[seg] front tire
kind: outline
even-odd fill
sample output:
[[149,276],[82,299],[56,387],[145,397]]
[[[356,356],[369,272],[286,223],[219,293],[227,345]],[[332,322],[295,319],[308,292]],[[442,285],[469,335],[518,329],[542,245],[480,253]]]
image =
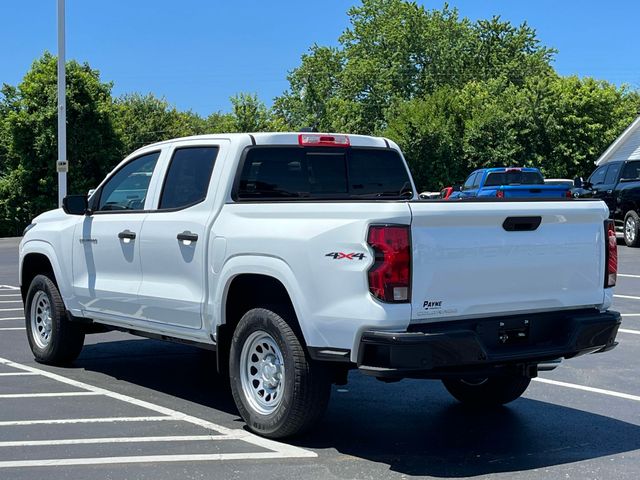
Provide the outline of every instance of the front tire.
[[279,314],[264,308],[257,308],[249,311],[242,317],[233,335],[230,353],[230,384],[235,403],[242,417],[252,431],[268,438],[281,438],[298,434],[313,427],[322,417],[329,400],[331,382],[327,369],[307,357],[303,345],[291,326],[294,319],[292,314]]
[[76,359],[82,350],[84,341],[84,334],[79,325],[74,324],[68,320],[65,307],[58,289],[54,282],[46,275],[37,275],[32,281],[26,296],[25,307],[25,318],[28,342],[37,362],[53,365],[68,365]]
[[523,394],[531,382],[531,378],[523,376],[498,376],[478,379],[464,379],[460,378],[452,379],[444,379],[443,383],[445,387],[454,398],[463,403],[471,406],[484,407],[488,407],[506,404],[515,400]]
[[640,216],[634,211],[630,211],[625,215],[624,226],[624,238],[625,244],[629,247],[640,247]]

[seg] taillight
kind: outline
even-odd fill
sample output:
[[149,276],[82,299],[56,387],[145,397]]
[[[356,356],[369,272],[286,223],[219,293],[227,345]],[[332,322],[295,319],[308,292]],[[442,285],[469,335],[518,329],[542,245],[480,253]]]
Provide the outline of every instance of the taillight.
[[502,190],[497,190],[496,195],[496,197],[501,199],[504,198],[505,194],[504,196],[504,191]]
[[350,147],[350,142],[348,135],[330,135],[326,134],[304,133],[298,135],[299,145],[304,146],[317,146],[340,147]]
[[573,196],[571,190],[567,190],[565,193],[566,198],[573,198]]
[[369,289],[371,294],[382,301],[398,303],[410,301],[410,264],[411,260],[410,245],[410,226],[388,226],[382,225],[380,226],[370,226],[367,241],[375,253],[375,261],[368,273]]
[[613,220],[605,220],[605,238],[606,242],[605,261],[606,268],[605,275],[605,288],[616,286],[617,272],[617,241],[615,228],[615,224]]

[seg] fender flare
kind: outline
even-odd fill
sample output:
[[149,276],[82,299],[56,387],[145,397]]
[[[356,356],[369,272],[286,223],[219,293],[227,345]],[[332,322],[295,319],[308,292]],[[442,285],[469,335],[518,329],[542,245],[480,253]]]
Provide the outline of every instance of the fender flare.
[[28,285],[23,285],[22,276],[24,260],[29,254],[40,254],[46,256],[52,267],[55,279],[63,299],[72,296],[72,288],[70,283],[68,282],[71,272],[67,272],[61,265],[58,259],[52,244],[43,240],[28,240],[22,245],[19,262],[19,285],[23,288],[28,288]]

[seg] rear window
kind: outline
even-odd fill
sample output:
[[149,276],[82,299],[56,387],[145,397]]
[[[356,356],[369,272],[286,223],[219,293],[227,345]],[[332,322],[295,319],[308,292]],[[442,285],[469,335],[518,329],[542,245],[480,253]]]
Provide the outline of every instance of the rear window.
[[304,148],[294,147],[253,147],[248,150],[240,174],[237,191],[237,199],[285,200],[290,199],[349,199],[378,198],[393,199],[410,198],[413,194],[407,170],[399,154],[392,150],[361,148],[338,149],[334,148]]
[[544,185],[544,180],[541,174],[537,172],[517,171],[506,171],[504,172],[493,172],[489,173],[485,182],[485,186],[519,185]]

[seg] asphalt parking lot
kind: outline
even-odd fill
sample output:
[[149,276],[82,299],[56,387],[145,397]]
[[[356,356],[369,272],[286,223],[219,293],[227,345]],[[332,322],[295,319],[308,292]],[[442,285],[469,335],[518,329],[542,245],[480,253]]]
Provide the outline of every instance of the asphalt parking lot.
[[197,349],[114,333],[88,336],[82,354],[71,368],[53,368],[35,363],[27,345],[21,301],[17,289],[17,239],[0,239],[0,479],[64,478],[69,479],[129,479],[254,478],[267,479],[398,478],[418,476],[441,478],[507,478],[540,479],[635,479],[640,478],[640,376],[636,373],[640,351],[640,250],[619,246],[619,279],[613,308],[624,314],[618,348],[604,355],[591,355],[564,362],[556,371],[542,373],[521,399],[507,406],[481,415],[459,406],[438,382],[405,380],[394,384],[385,384],[353,372],[346,387],[334,387],[331,403],[321,427],[305,437],[282,443],[264,440],[244,430],[225,380],[215,374],[213,355]]

